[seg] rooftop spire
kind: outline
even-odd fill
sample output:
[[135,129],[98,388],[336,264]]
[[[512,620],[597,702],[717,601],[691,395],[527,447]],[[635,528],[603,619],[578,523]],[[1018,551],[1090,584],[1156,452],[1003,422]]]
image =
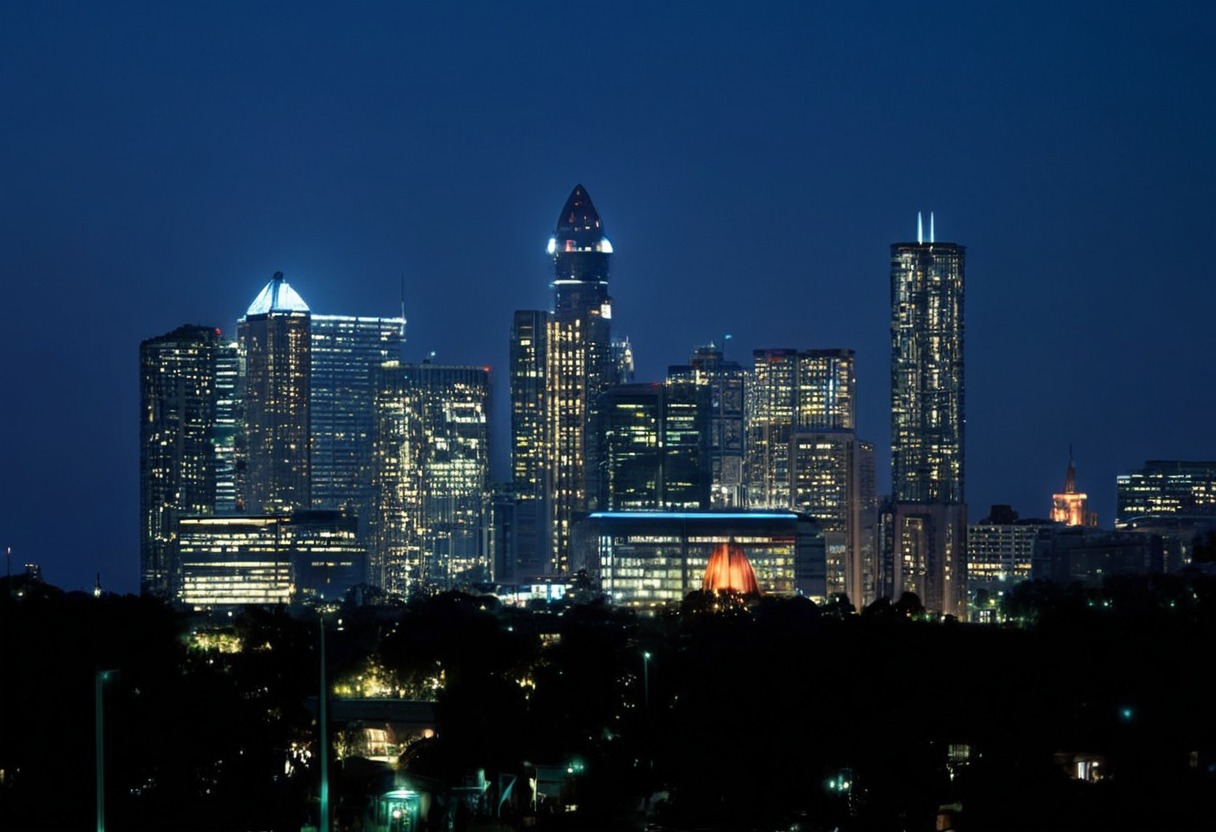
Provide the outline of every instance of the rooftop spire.
[[612,253],[612,247],[604,233],[600,217],[585,188],[579,183],[572,191],[558,217],[554,234],[549,246],[550,254],[574,251],[595,251],[605,253]]

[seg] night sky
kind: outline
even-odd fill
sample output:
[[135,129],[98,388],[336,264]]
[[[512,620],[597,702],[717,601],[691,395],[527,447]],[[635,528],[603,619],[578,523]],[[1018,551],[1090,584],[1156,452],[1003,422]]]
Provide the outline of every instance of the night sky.
[[1044,516],[1074,447],[1079,481],[1104,527],[1113,523],[1116,475],[1156,458],[1216,459],[1213,235],[1216,228],[1216,3],[588,3],[0,2],[0,396],[0,544],[64,588],[138,589],[138,343],[189,322],[235,331],[235,321],[277,269],[319,314],[398,315],[404,277],[408,359],[492,365],[496,374],[495,478],[506,476],[506,348],[513,309],[550,308],[552,267],[544,249],[568,192],[581,181],[599,210],[613,246],[614,331],[632,338],[639,381],[657,380],[701,343],[726,341],[727,357],[749,364],[755,347],[853,347],[857,352],[859,434],[877,443],[880,490],[889,486],[889,244],[914,239],[917,210],[935,212],[937,239],[966,245],[966,487],[973,521],[1005,502],[1025,516]]

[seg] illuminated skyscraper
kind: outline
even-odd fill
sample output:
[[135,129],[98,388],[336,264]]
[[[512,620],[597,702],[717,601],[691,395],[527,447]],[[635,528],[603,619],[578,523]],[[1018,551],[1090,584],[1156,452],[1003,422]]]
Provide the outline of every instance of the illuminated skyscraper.
[[385,318],[330,315],[311,315],[311,372],[310,417],[311,451],[310,474],[312,506],[318,508],[343,508],[358,516],[362,527],[370,505],[371,451],[375,423],[373,369],[385,361],[399,359],[405,324],[404,317]]
[[747,416],[747,478],[751,508],[792,509],[814,516],[823,530],[826,547],[826,590],[828,595],[847,594],[856,607],[863,604],[863,562],[861,473],[867,459],[856,436],[854,351],[850,349],[762,349],[754,351],[754,365]]
[[693,511],[709,509],[710,474],[708,449],[709,391],[707,386],[678,382],[665,384],[641,383],[614,386],[600,394],[597,420],[593,432],[600,445],[597,455],[600,466],[595,508],[602,511]]
[[931,216],[929,242],[924,242],[919,219],[917,241],[891,245],[891,311],[892,483],[895,590],[916,592],[926,608],[957,616],[965,612],[966,584],[966,512],[964,492],[964,298],[965,248],[957,243],[936,243]]
[[245,361],[244,418],[247,455],[244,508],[251,513],[278,513],[311,506],[310,475],[310,392],[311,362],[310,309],[278,271],[252,302],[244,317],[238,323],[238,341]]
[[710,498],[712,508],[737,508],[746,505],[744,489],[744,451],[746,372],[737,362],[725,360],[723,350],[712,343],[695,349],[688,365],[671,365],[668,370],[668,384],[689,383],[708,387],[710,403],[709,428],[709,446],[711,483]]
[[217,347],[216,388],[217,397],[215,437],[214,441],[216,460],[216,486],[215,509],[217,513],[231,513],[243,510],[245,455],[243,427],[244,396],[243,389],[244,376],[243,361],[239,345],[236,341],[226,341]]
[[[548,247],[555,269],[553,313],[523,310],[515,313],[511,339],[512,469],[518,509],[528,512],[537,507],[543,512],[544,532],[516,542],[520,560],[533,559],[535,573],[565,573],[569,565],[569,538],[572,522],[587,511],[590,494],[598,493],[597,444],[588,432],[599,393],[631,373],[632,355],[626,339],[614,343],[610,332],[611,300],[608,294],[609,261],[613,248],[604,233],[600,218],[584,187],[577,184],[564,205]],[[543,544],[543,553],[534,549]]]
[[489,368],[387,362],[375,371],[375,409],[377,421],[374,446],[371,577],[388,591],[407,595],[426,589],[447,589],[490,579],[488,527],[489,505]]
[[598,470],[596,440],[589,435],[588,426],[594,419],[597,395],[618,380],[618,368],[610,330],[612,310],[608,289],[609,262],[613,249],[605,233],[598,213],[581,183],[573,189],[559,216],[548,248],[555,265],[555,302],[547,339],[546,384],[547,483],[549,487],[550,537],[550,570],[559,574],[568,571],[571,524],[588,510],[588,494],[599,490],[594,478]]
[[179,576],[175,558],[176,524],[180,514],[212,514],[216,501],[216,467],[217,355],[221,349],[219,329],[187,325],[161,336],[145,340],[140,344],[140,564],[141,592],[169,598]]

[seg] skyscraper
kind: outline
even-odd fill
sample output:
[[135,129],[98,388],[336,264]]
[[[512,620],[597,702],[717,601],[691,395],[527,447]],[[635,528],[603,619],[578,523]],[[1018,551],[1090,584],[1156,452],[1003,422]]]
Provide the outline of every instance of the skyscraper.
[[548,482],[550,490],[550,570],[560,574],[568,570],[570,531],[573,522],[588,509],[588,495],[599,490],[593,478],[598,471],[594,438],[589,436],[588,426],[594,419],[598,394],[618,381],[618,364],[611,337],[611,299],[608,293],[609,263],[613,249],[604,232],[600,216],[581,183],[574,188],[563,207],[548,248],[554,263],[554,313],[549,322],[546,368],[546,427],[548,446]]
[[860,480],[863,458],[856,435],[854,351],[850,349],[756,349],[747,418],[747,475],[751,508],[797,509],[816,518],[824,534],[826,549],[826,594],[848,594],[856,607],[863,602]]
[[318,508],[340,508],[359,516],[361,529],[370,506],[371,450],[375,423],[373,369],[385,361],[399,359],[405,324],[404,317],[383,318],[336,315],[311,315],[311,346],[310,421],[311,448],[310,473],[312,506]]
[[554,312],[516,311],[511,338],[512,467],[518,509],[542,508],[544,532],[517,546],[521,559],[535,556],[528,548],[541,543],[546,549],[535,565],[548,574],[568,571],[570,530],[574,521],[588,509],[589,495],[598,493],[596,445],[588,431],[599,393],[631,373],[632,359],[627,340],[613,341],[611,333],[611,299],[608,294],[609,261],[613,249],[603,230],[601,219],[582,184],[575,186],[560,213],[548,250],[554,263]]
[[600,466],[595,508],[601,511],[707,510],[709,506],[710,474],[708,447],[709,408],[709,390],[707,386],[676,381],[667,384],[641,383],[619,385],[606,389],[598,398],[598,416],[593,432],[599,444],[597,456]]
[[966,584],[966,511],[964,491],[964,297],[965,247],[955,243],[936,243],[931,215],[929,241],[925,243],[919,217],[917,241],[891,245],[891,315],[892,484],[895,591],[915,591],[928,609],[959,616],[965,612]]
[[709,436],[710,475],[711,479],[710,503],[712,508],[743,507],[746,503],[744,489],[744,447],[746,383],[747,373],[737,362],[725,360],[723,348],[712,343],[695,348],[688,365],[673,365],[668,367],[668,384],[689,383],[708,387],[710,403]]
[[382,364],[374,374],[377,424],[374,448],[372,534],[372,578],[387,590],[405,595],[424,589],[450,589],[466,583],[485,581],[492,577],[488,555],[489,463],[488,437],[490,368],[390,362]]
[[208,327],[187,325],[161,336],[143,341],[140,346],[140,571],[142,592],[168,598],[176,585],[175,543],[177,518],[184,514],[210,514],[216,503],[216,468],[217,356],[220,350],[220,330]]
[[245,439],[247,455],[244,508],[251,513],[276,513],[311,507],[310,474],[310,445],[311,313],[301,297],[278,271],[263,288],[238,323],[238,339],[245,363],[244,404]]

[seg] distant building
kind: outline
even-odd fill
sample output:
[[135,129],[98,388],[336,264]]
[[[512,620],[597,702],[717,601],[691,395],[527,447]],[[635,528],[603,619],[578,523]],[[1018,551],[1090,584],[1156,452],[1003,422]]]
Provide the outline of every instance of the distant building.
[[503,542],[511,551],[511,574],[542,575],[547,571],[551,553],[549,511],[549,483],[546,393],[547,338],[551,313],[538,310],[522,310],[514,312],[509,347],[511,497],[520,505],[511,512],[521,520],[512,524],[509,538]]
[[311,312],[300,296],[286,281],[282,273],[277,271],[238,322],[238,339],[245,363],[244,410],[246,460],[244,509],[253,514],[287,512],[311,506],[311,454],[310,425],[311,379]]
[[217,495],[217,373],[221,348],[220,331],[212,327],[186,325],[167,334],[143,341],[140,346],[140,592],[168,598],[178,567],[174,558],[178,516],[214,513]]
[[709,427],[710,503],[712,508],[742,508],[746,503],[744,469],[745,404],[747,372],[738,362],[725,360],[723,349],[712,343],[695,349],[688,365],[673,365],[668,368],[667,385],[679,383],[691,384],[708,387],[710,404]]
[[194,609],[248,605],[285,604],[311,599],[342,600],[350,588],[367,582],[367,550],[356,541],[355,519],[337,511],[301,510],[288,514],[236,515],[180,518],[178,522],[177,556],[181,566],[180,584],[174,590],[174,600]]
[[1021,519],[1008,505],[994,505],[986,518],[968,526],[967,553],[968,591],[973,594],[981,589],[991,593],[1007,592],[1019,583],[1030,580],[1036,542],[1042,529],[1051,527],[1053,523],[1045,519]]
[[936,243],[931,214],[929,240],[925,243],[919,217],[917,241],[891,245],[891,303],[892,497],[891,534],[895,592],[912,591],[919,596],[927,609],[964,616],[966,597],[966,542],[967,526],[964,481],[964,333],[965,247],[956,243]]
[[1192,561],[1193,539],[1199,534],[1216,527],[1216,461],[1149,460],[1139,470],[1117,476],[1116,529],[1161,535],[1164,540],[1166,571],[1173,571]]
[[746,478],[750,508],[789,509],[807,513],[818,520],[827,546],[827,594],[846,594],[857,608],[865,604],[865,555],[863,551],[861,477],[866,458],[855,432],[856,387],[853,349],[759,349],[755,351],[746,418]]
[[312,507],[343,509],[359,518],[361,528],[366,526],[371,499],[371,450],[375,425],[373,369],[388,360],[399,360],[405,325],[404,317],[367,317],[313,314],[311,318],[311,370],[309,410],[311,445],[310,475]]
[[818,602],[825,601],[824,542],[815,520],[806,515],[788,511],[726,512],[596,512],[575,526],[572,568],[585,570],[614,604],[642,607],[678,603],[689,593],[700,589],[711,557],[719,545],[739,546],[752,567],[759,591],[765,594],[806,596]]
[[1064,585],[1077,582],[1098,587],[1107,577],[1121,575],[1143,575],[1163,572],[1163,548],[1160,536],[1125,532],[1100,530],[1082,526],[1056,526],[1041,530],[1037,537],[1031,575],[1032,579],[1045,579]]
[[1087,509],[1087,494],[1077,491],[1076,472],[1070,449],[1069,463],[1066,472],[1063,491],[1052,496],[1051,521],[1070,526],[1085,526],[1096,527],[1098,523],[1097,515],[1089,513]]
[[710,502],[709,433],[709,388],[693,384],[635,384],[611,386],[599,395],[592,435],[599,446],[596,457],[600,470],[592,480],[598,484],[598,493],[590,505],[596,509],[613,511],[672,510],[707,510]]
[[489,445],[490,370],[484,367],[387,362],[376,370],[375,408],[377,419],[373,456],[372,569],[374,582],[391,592],[404,595],[431,589],[445,590],[491,579],[488,518],[490,506]]

